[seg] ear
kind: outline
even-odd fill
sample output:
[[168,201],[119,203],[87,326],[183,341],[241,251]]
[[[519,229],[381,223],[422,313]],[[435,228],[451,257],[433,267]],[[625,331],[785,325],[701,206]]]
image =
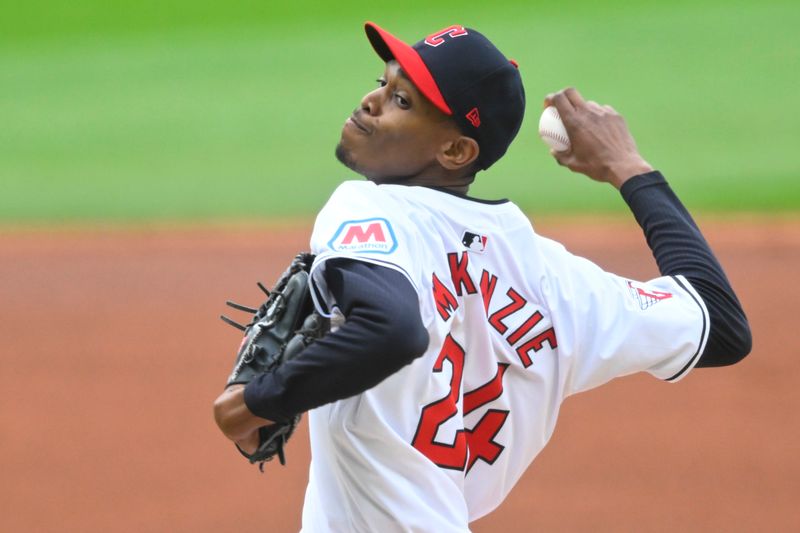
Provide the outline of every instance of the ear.
[[450,140],[442,146],[442,148],[437,154],[437,159],[442,166],[448,170],[457,170],[466,167],[476,160],[479,154],[479,146],[476,140],[470,137],[464,136],[460,136],[453,140]]

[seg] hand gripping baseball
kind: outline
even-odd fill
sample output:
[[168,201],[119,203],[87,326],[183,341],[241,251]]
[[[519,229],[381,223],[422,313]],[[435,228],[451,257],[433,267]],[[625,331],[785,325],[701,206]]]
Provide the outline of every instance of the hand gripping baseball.
[[575,88],[568,88],[545,97],[545,106],[553,105],[557,108],[572,145],[565,151],[550,151],[554,158],[562,165],[575,172],[582,173],[595,180],[610,183],[618,188],[632,176],[654,170],[642,157],[624,119],[612,107],[585,100]]
[[[259,283],[259,287],[266,293],[268,299],[255,310],[229,301],[228,305],[238,310],[253,313],[250,323],[243,326],[223,315],[222,320],[245,332],[232,371],[228,378],[226,388],[239,384],[246,384],[260,374],[273,371],[298,355],[310,344],[328,332],[329,322],[314,311],[309,290],[309,271],[314,258],[312,254],[305,253],[297,255],[289,267],[278,280],[271,292]],[[288,422],[272,424],[258,428],[258,444],[254,452],[246,451],[237,443],[237,448],[252,464],[259,463],[263,472],[263,463],[277,455],[281,463],[285,465],[284,446],[300,421],[300,414]]]

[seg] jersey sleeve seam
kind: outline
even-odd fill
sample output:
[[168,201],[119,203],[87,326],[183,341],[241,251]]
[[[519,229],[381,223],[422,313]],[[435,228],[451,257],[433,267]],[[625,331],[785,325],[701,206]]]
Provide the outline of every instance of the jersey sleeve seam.
[[675,374],[664,380],[672,383],[676,382],[683,378],[697,363],[704,350],[709,334],[709,319],[708,312],[702,300],[683,276],[671,276],[675,281],[697,304],[701,311],[702,315],[702,326],[697,350],[683,368]]
[[332,259],[345,259],[359,261],[392,269],[399,272],[405,276],[419,294],[420,289],[419,285],[405,269],[393,263],[370,257],[366,257],[359,255],[327,253],[323,255],[318,255],[310,271],[311,285],[312,288],[311,293],[312,299],[317,310],[321,315],[327,318],[331,318],[333,312],[327,305],[327,300],[318,287],[315,275],[319,268],[324,268],[323,263]]

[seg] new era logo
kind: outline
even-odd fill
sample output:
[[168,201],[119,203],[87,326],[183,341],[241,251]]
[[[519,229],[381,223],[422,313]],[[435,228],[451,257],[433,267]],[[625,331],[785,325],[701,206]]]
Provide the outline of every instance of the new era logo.
[[328,243],[329,248],[335,251],[344,252],[379,253],[386,254],[391,253],[398,247],[393,230],[389,221],[383,218],[373,218],[361,220],[347,221],[342,223]]
[[481,123],[480,118],[479,112],[477,107],[473,107],[466,115],[466,117],[475,128],[479,127]]

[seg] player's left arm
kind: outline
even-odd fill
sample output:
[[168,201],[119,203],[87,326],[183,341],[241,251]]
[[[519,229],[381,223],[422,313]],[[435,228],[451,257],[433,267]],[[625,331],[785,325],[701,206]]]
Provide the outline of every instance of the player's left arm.
[[393,269],[360,261],[336,258],[327,260],[324,272],[327,287],[346,320],[339,328],[313,343],[295,358],[271,372],[263,374],[249,383],[245,389],[243,398],[248,408],[255,416],[281,421],[319,406],[356,395],[373,387],[414,360],[426,351],[429,339],[420,315],[417,293],[406,276]]
[[569,151],[552,153],[560,164],[598,181],[610,183],[618,189],[642,228],[662,276],[681,275],[687,279],[703,300],[708,311],[710,322],[708,340],[697,366],[721,366],[733,364],[744,358],[752,349],[752,337],[747,319],[739,301],[720,264],[691,216],[660,173],[654,170],[640,154],[624,120],[613,108],[585,100],[573,87],[547,97],[545,105],[556,105],[572,143]]
[[428,333],[421,321],[418,296],[407,278],[396,270],[368,263],[343,259],[330,259],[325,270],[326,283],[346,321],[341,327],[310,345],[301,353],[274,370],[260,375],[245,386],[233,385],[221,393],[214,406],[215,420],[224,434],[246,452],[251,453],[258,445],[257,428],[276,422],[285,422],[310,409],[364,392],[411,362],[427,350]]

